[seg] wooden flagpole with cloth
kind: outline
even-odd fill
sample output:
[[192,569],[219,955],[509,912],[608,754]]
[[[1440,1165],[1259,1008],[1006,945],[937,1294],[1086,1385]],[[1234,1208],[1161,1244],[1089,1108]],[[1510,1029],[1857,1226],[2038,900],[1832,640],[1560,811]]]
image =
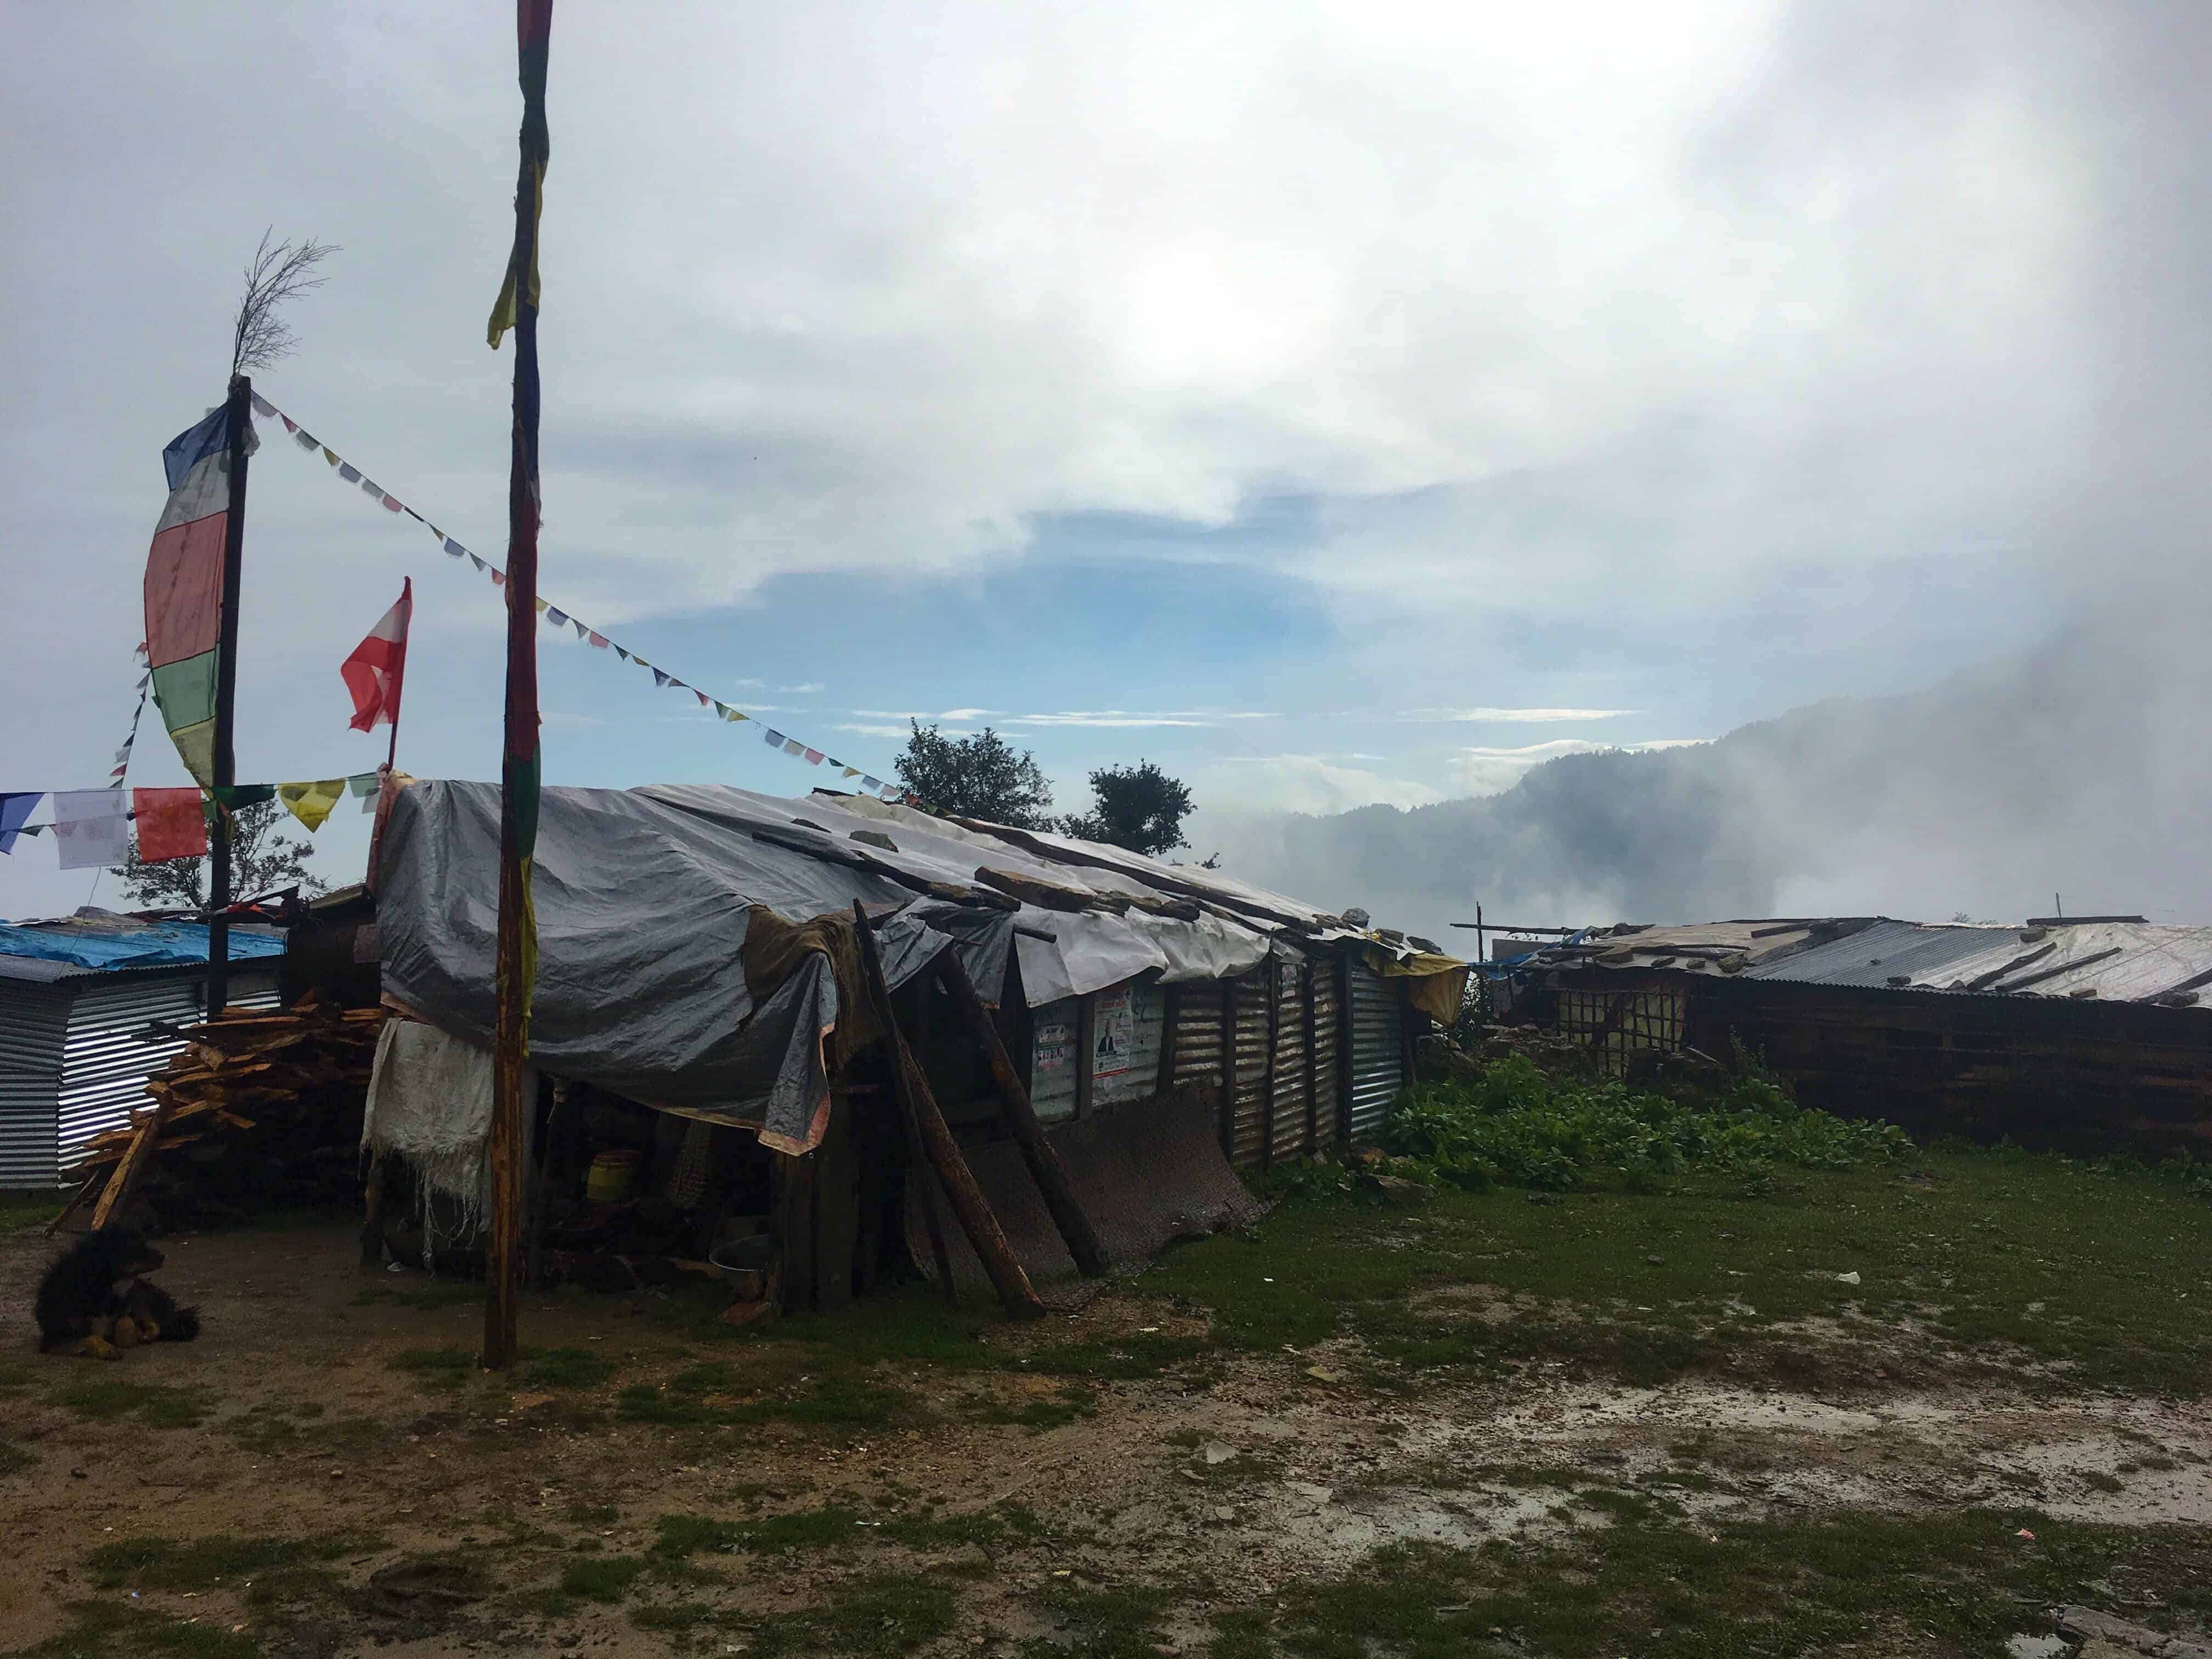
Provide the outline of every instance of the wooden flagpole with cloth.
[[412,608],[411,578],[404,579],[401,596],[343,663],[340,672],[356,708],[349,725],[356,731],[369,732],[380,721],[391,727],[386,771],[396,765],[397,728],[403,696],[405,662]]
[[539,489],[538,228],[550,144],[544,104],[552,0],[517,0],[519,71],[523,100],[514,244],[504,282],[489,321],[487,340],[495,350],[510,328],[514,336],[507,598],[508,611],[497,927],[494,1101],[488,1158],[491,1187],[483,1366],[503,1370],[514,1359],[523,1257],[522,1223],[527,1109],[522,1096],[538,940],[530,886],[542,779],[536,653]]

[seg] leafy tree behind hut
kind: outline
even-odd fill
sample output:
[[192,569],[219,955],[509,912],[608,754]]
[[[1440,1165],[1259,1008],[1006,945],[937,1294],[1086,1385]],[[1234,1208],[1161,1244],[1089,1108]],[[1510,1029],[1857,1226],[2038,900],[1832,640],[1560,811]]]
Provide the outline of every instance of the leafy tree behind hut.
[[911,737],[894,764],[902,786],[933,811],[949,817],[978,818],[1013,828],[1045,830],[1053,828],[1051,789],[1030,750],[1016,749],[990,727],[962,738],[947,738],[935,724],[927,729],[910,720]]
[[911,737],[894,764],[902,786],[931,810],[951,817],[979,819],[1014,828],[1058,831],[1079,838],[1105,842],[1150,855],[1187,845],[1180,824],[1194,807],[1189,788],[1147,759],[1133,767],[1106,767],[1089,775],[1094,799],[1089,813],[1055,817],[1049,785],[1030,750],[1015,748],[992,728],[957,738],[910,720]]
[[[276,832],[283,808],[273,799],[240,808],[233,816],[233,893],[249,898],[297,884],[304,897],[328,891],[328,884],[307,869],[306,861],[314,854],[313,845]],[[206,858],[183,858],[149,863],[141,859],[135,843],[130,848],[126,862],[115,869],[131,901],[142,908],[206,908],[210,888],[210,860]]]
[[1091,812],[1064,818],[1062,830],[1070,836],[1111,844],[1147,855],[1157,855],[1188,845],[1180,826],[1194,807],[1189,788],[1147,759],[1133,767],[1109,767],[1094,770],[1089,775],[1094,799]]

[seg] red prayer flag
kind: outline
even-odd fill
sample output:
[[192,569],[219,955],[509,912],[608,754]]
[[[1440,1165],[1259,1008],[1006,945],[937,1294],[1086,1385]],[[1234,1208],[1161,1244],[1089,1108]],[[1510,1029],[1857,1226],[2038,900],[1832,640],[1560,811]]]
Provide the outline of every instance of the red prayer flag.
[[352,697],[355,709],[350,726],[366,732],[380,723],[395,724],[399,713],[408,631],[411,616],[411,578],[404,580],[401,597],[341,665],[341,675]]
[[209,847],[201,790],[197,787],[135,788],[132,792],[132,808],[136,819],[139,858],[147,862],[206,856]]

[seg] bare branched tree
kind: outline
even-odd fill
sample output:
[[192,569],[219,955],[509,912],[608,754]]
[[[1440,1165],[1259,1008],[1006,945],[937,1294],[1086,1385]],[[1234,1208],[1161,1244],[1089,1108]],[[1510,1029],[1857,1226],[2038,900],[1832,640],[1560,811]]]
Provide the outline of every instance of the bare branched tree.
[[246,288],[234,317],[233,375],[258,371],[295,353],[298,343],[293,331],[277,313],[287,301],[322,286],[326,279],[315,270],[326,257],[340,249],[308,238],[296,244],[289,240],[271,245],[272,227],[265,229],[252,263],[245,269]]

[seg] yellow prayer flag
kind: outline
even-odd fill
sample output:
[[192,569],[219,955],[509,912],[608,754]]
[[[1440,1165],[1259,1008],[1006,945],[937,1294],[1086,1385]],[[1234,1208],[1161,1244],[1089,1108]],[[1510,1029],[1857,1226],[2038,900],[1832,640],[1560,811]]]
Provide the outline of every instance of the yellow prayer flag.
[[340,458],[329,447],[323,447],[322,454],[331,466],[335,468],[341,465]]
[[288,811],[311,833],[319,829],[347,791],[347,781],[343,777],[320,781],[281,783],[277,788],[278,797]]
[[731,722],[738,722],[746,720],[749,717],[742,712],[733,708],[726,708],[723,718]]

